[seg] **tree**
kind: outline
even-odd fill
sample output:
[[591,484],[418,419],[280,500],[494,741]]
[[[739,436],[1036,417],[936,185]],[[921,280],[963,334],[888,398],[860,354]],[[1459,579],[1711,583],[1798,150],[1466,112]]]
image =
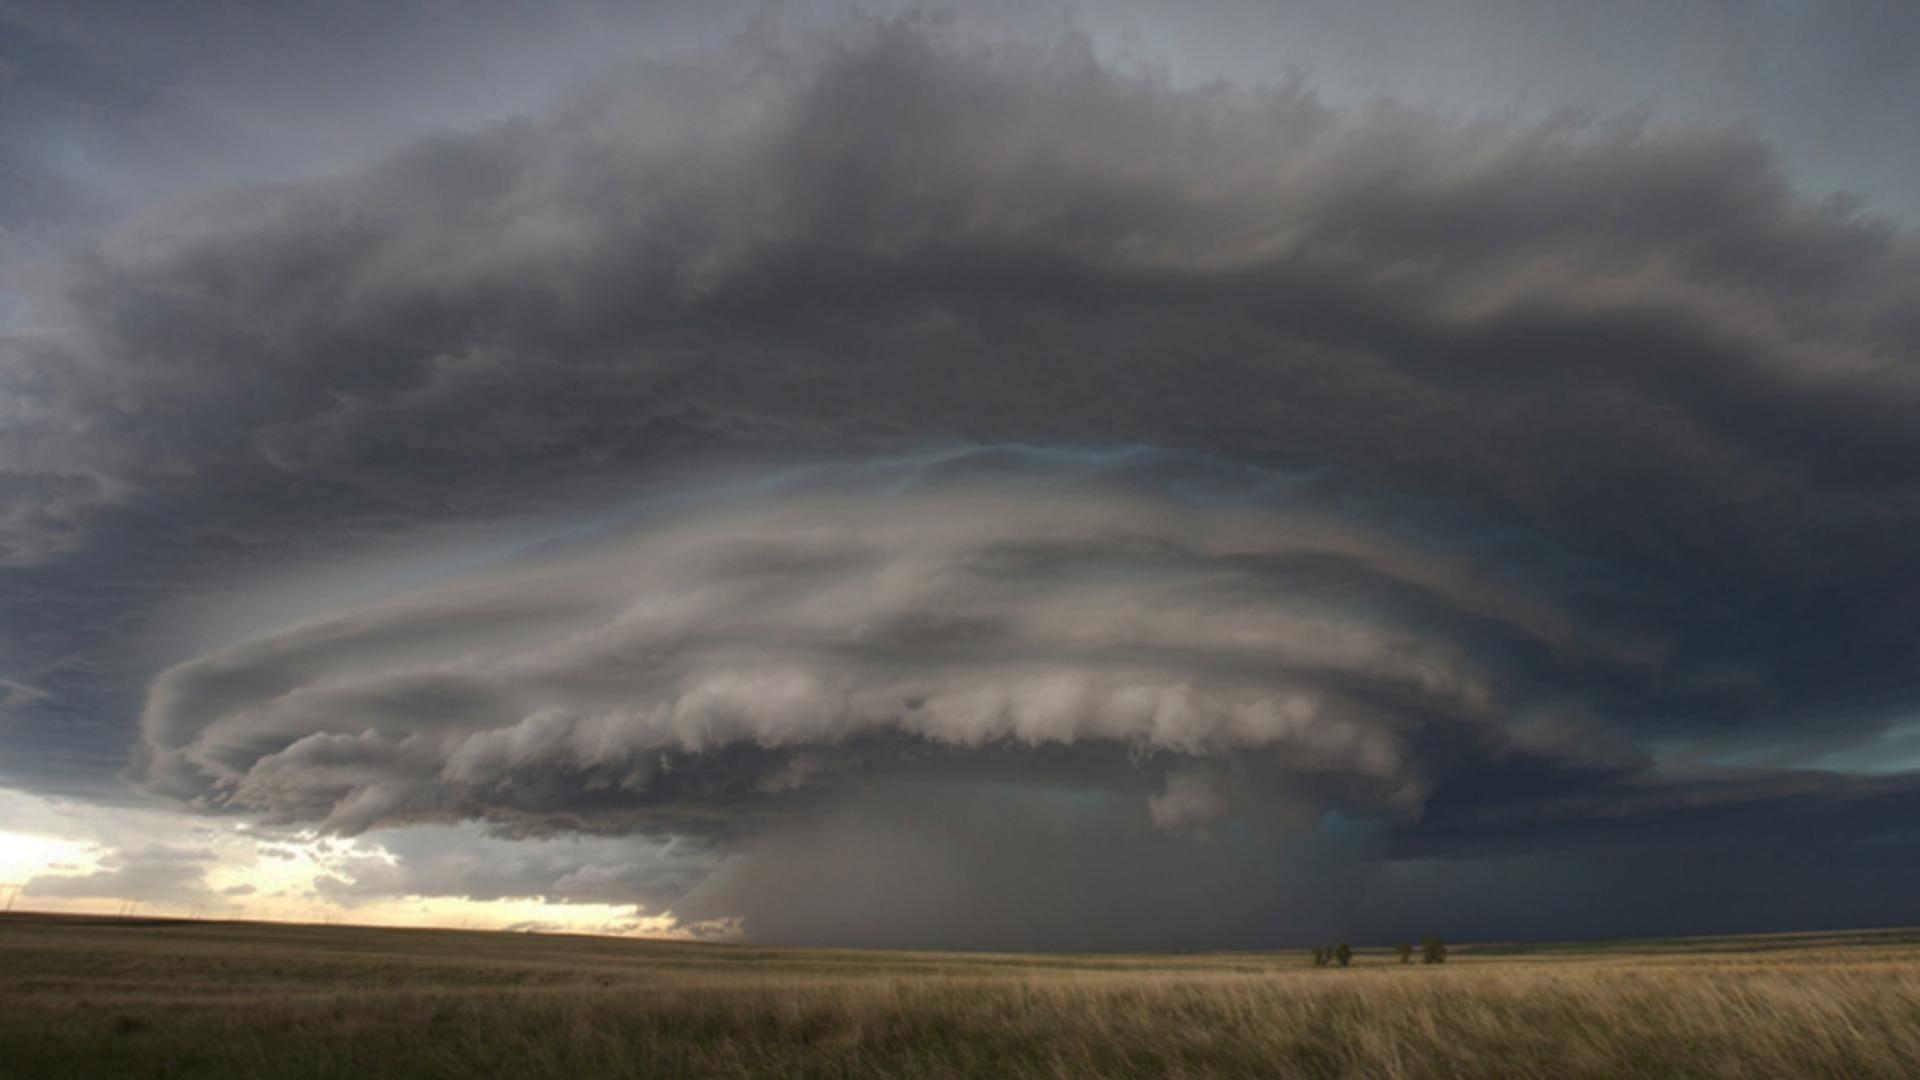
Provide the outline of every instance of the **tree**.
[[1422,946],[1422,963],[1427,964],[1440,964],[1445,962],[1447,957],[1447,948],[1444,942],[1435,937],[1428,937],[1423,939]]
[[1334,949],[1334,957],[1340,967],[1344,968],[1349,967],[1352,959],[1353,951],[1348,943],[1342,942]]
[[1413,947],[1410,943],[1402,943],[1395,946],[1395,952],[1398,957],[1400,962],[1404,964],[1411,962]]
[[1329,961],[1330,956],[1330,952],[1325,946],[1315,946],[1312,951],[1312,962],[1315,967],[1326,967]]

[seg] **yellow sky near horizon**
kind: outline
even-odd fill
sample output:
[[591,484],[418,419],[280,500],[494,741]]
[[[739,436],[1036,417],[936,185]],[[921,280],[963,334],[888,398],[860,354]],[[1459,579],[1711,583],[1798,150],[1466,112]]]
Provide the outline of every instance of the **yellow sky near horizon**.
[[[738,926],[718,923],[685,928],[671,912],[644,912],[634,905],[554,902],[539,896],[494,899],[410,895],[370,897],[345,904],[328,898],[318,887],[322,878],[340,877],[355,860],[390,859],[376,839],[278,833],[259,835],[246,823],[210,822],[185,813],[150,807],[104,808],[12,791],[0,791],[0,873],[0,905],[19,911],[85,914],[116,914],[503,930],[513,928],[625,936],[725,938],[737,934]],[[142,895],[115,871],[138,859],[138,845],[191,849],[187,860],[203,870],[204,887],[166,896]]]

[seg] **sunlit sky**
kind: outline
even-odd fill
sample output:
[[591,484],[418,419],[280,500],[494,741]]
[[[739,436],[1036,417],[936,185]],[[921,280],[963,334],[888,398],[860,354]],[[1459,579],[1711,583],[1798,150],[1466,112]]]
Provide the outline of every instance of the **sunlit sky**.
[[[15,792],[0,792],[0,818],[25,829],[0,831],[0,884],[13,888],[38,880],[44,890],[66,885],[73,895],[41,890],[14,901],[16,909],[56,912],[308,922],[344,921],[366,925],[463,927],[479,929],[729,939],[739,928],[723,924],[684,927],[668,912],[646,914],[629,904],[548,902],[536,896],[483,900],[454,896],[392,896],[342,902],[324,895],[324,883],[371,860],[391,862],[393,857],[374,841],[323,837],[311,831],[266,831],[241,821],[214,822],[172,809],[97,806]],[[169,862],[152,856],[169,850],[194,871],[204,888],[179,896],[164,873],[152,874],[153,892],[143,891],[138,873],[128,879],[122,851],[129,835],[155,846],[146,850],[148,872]],[[95,879],[110,879],[97,890],[78,884]]]

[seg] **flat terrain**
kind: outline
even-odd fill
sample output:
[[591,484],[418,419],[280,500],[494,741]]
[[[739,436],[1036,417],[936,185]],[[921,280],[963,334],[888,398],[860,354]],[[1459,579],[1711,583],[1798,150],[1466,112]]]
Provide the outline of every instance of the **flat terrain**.
[[1567,946],[1458,948],[1444,967],[1403,966],[1379,951],[1361,950],[1350,969],[1314,970],[1298,952],[1155,956],[1058,956],[817,951],[473,932],[15,915],[0,918],[0,1077],[121,1077],[1082,1076],[1403,1077],[1911,1077],[1920,1074],[1920,931],[1802,935]]

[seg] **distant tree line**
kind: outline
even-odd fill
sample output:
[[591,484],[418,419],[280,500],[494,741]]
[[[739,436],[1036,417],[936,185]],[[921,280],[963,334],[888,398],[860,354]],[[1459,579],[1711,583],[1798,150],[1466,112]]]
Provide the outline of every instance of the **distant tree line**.
[[[1348,943],[1343,942],[1332,946],[1315,946],[1311,951],[1311,959],[1314,966],[1323,968],[1332,965],[1344,968],[1350,966],[1354,951]],[[1430,936],[1423,939],[1419,948],[1421,963],[1426,964],[1443,964],[1447,958],[1447,946],[1440,938]],[[1394,953],[1402,964],[1412,963],[1415,947],[1410,942],[1394,945]]]

